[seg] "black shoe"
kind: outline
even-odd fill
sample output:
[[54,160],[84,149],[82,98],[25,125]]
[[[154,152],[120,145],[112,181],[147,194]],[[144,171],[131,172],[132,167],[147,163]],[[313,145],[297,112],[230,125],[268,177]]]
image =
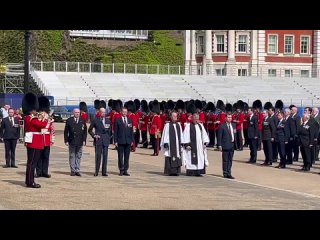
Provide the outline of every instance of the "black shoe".
[[81,177],[81,176],[80,172],[76,172],[75,175]]
[[18,166],[14,165],[12,165],[11,168],[18,168]]
[[4,165],[3,168],[10,168],[10,166],[6,165]]
[[47,178],[51,178],[51,174],[43,174],[41,177]]
[[282,165],[280,163],[279,165],[274,168],[281,168]]
[[124,173],[121,171],[120,170],[119,176],[123,176]]
[[265,162],[261,164],[260,165],[266,166],[270,164],[267,162]]
[[71,174],[71,176],[75,176],[75,172],[71,172],[70,176]]
[[126,176],[130,176],[130,175],[128,172],[124,172],[123,175]]
[[273,159],[272,163],[273,162],[277,162],[279,160],[277,159]]
[[107,174],[103,174],[101,175],[107,177],[109,175]]
[[229,179],[236,179],[232,176],[230,175],[226,177]]
[[95,177],[98,176],[98,173],[95,173],[94,175]]
[[34,183],[30,185],[27,185],[28,188],[41,188],[41,185],[36,183]]

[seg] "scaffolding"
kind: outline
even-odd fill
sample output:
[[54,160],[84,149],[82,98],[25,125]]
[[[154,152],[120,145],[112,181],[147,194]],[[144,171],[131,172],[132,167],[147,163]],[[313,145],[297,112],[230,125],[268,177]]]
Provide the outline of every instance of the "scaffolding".
[[8,94],[9,93],[23,93],[24,89],[24,68],[23,64],[7,64],[6,67],[5,80],[4,78],[3,85],[3,92]]

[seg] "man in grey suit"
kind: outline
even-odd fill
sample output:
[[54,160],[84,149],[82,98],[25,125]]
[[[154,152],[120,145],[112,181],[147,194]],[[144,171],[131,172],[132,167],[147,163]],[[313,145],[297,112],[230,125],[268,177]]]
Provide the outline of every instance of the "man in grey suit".
[[[102,162],[102,176],[108,176],[107,171],[108,149],[110,141],[111,133],[111,124],[110,120],[106,117],[106,109],[104,108],[100,108],[100,117],[97,117],[92,121],[88,130],[89,134],[94,138],[95,154],[96,152],[95,161],[95,172],[94,176],[98,176],[98,175],[100,168],[101,162],[101,158],[103,159]],[[94,128],[94,133],[93,131]]]
[[82,155],[82,148],[86,143],[87,133],[87,129],[86,122],[81,118],[80,117],[80,110],[77,108],[73,110],[73,112],[74,116],[67,119],[64,131],[64,141],[67,147],[68,145],[69,147],[69,161],[71,172],[71,176],[81,176],[80,171],[80,163]]
[[233,157],[234,153],[234,145],[236,129],[236,125],[232,123],[232,114],[228,113],[226,118],[226,122],[225,123],[221,125],[220,131],[218,133],[218,148],[222,151],[223,169],[223,174],[224,178],[234,179],[234,178],[231,174],[231,170]]

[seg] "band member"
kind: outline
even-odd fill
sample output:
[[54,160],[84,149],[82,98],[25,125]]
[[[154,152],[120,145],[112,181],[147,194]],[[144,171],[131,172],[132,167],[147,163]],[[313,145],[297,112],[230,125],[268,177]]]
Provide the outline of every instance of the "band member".
[[207,131],[209,136],[210,141],[208,145],[208,147],[214,147],[215,145],[215,126],[214,122],[216,121],[215,109],[216,110],[215,106],[212,102],[208,102],[206,108],[206,123],[205,121]]
[[79,105],[80,112],[80,116],[87,124],[88,120],[88,110],[86,102],[80,102]]
[[262,102],[259,100],[253,101],[254,113],[257,117],[258,121],[258,130],[257,151],[259,151],[261,150],[262,136],[262,131],[263,117],[264,119],[262,112],[261,114],[262,106]]
[[96,99],[95,101],[94,99],[94,107],[96,111],[95,117],[98,118],[100,117],[100,111],[99,111],[101,103],[100,104],[100,100]]
[[185,112],[186,105],[185,104],[182,100],[178,100],[176,104],[175,109],[177,110],[178,114],[178,123],[179,121],[181,125],[183,130],[184,130],[185,124],[187,121],[187,114]]
[[[170,119],[168,115],[168,110],[166,101],[162,101],[160,104],[160,116],[162,124],[161,130],[162,129],[163,131],[164,127],[164,126],[168,120],[171,121],[168,119]],[[162,135],[162,132],[161,133]]]
[[148,146],[148,129],[149,117],[149,113],[150,113],[148,104],[146,100],[142,100],[141,103],[141,111],[142,115],[140,119],[140,125],[142,141],[142,148],[147,148]]
[[150,138],[154,152],[152,155],[153,156],[158,156],[159,152],[161,135],[162,129],[162,124],[160,116],[160,105],[158,101],[154,99],[152,108],[153,116],[151,120],[150,137]]
[[244,141],[244,146],[247,147],[249,146],[248,135],[248,128],[249,118],[248,109],[249,107],[247,103],[245,101],[244,103],[244,120],[243,125]]
[[165,156],[165,161],[164,174],[171,176],[177,176],[181,173],[182,159],[182,140],[183,136],[181,124],[177,120],[177,112],[171,112],[171,116],[172,122],[168,122],[165,124],[161,140],[161,149]]
[[195,102],[196,110],[199,115],[199,119],[200,123],[204,124],[205,120],[205,115],[203,111],[202,112],[203,106],[201,101],[197,99],[196,101],[195,99]]
[[49,115],[45,115],[42,119],[38,117],[37,110],[39,106],[38,99],[33,93],[28,93],[24,95],[22,102],[22,107],[23,111],[26,116],[24,121],[25,125],[25,142],[27,149],[27,154],[28,158],[27,160],[26,175],[26,179],[25,184],[26,182],[27,187],[34,188],[39,188],[42,186],[34,182],[34,175],[36,166],[40,156],[41,151],[44,147],[44,137],[42,133],[43,129],[48,129],[53,121],[54,120],[48,119]]
[[[49,168],[49,164],[50,154],[51,145],[53,145],[55,140],[55,135],[54,126],[52,122],[50,126],[48,129],[49,130],[44,133],[44,147],[41,151],[40,157],[37,163],[36,170],[36,177],[41,177],[50,178],[51,176],[48,169]],[[45,114],[49,114],[50,110],[50,103],[48,98],[44,96],[38,97],[39,107],[38,111],[44,116]],[[44,122],[48,122],[47,118]]]
[[[122,104],[121,100],[113,100],[112,103],[113,104],[112,108],[114,111],[112,115],[112,119],[111,117],[110,120],[112,125],[113,137],[114,135],[115,123],[117,120],[117,119],[121,118],[121,112]],[[113,149],[116,150],[116,147]]]

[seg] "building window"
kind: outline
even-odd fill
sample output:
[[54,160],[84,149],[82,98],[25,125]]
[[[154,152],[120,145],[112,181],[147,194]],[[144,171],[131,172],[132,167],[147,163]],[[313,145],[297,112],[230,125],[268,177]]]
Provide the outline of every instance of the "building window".
[[285,46],[284,53],[287,54],[293,54],[293,36],[285,36]]
[[217,47],[216,49],[218,50],[215,52],[223,53],[225,49],[225,46],[224,41],[225,43],[224,35],[216,35]]
[[216,75],[219,76],[226,76],[226,69],[224,68],[220,69],[216,69]]
[[204,36],[198,36],[198,46],[197,50],[198,50],[197,54],[203,54],[204,52]]
[[292,77],[293,75],[293,70],[292,69],[288,69],[286,70],[285,71],[285,77]]
[[300,53],[303,54],[309,54],[309,44],[310,46],[309,40],[310,40],[309,36],[302,36],[301,39]]
[[278,52],[278,36],[276,35],[269,35],[268,38],[268,53],[275,54],[279,53]]
[[301,70],[301,77],[309,77],[309,70]]
[[247,76],[247,69],[238,69],[238,76]]
[[246,53],[247,51],[247,35],[239,35],[238,46],[238,52],[241,53]]
[[268,76],[271,77],[276,77],[276,69],[268,69]]

